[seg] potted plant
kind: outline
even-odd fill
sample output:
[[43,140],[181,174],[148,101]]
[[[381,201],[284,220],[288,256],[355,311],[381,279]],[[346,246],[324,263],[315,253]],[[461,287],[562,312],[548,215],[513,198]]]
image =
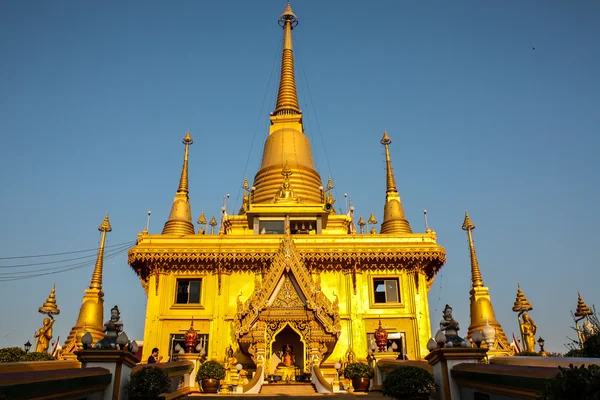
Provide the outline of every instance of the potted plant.
[[370,380],[374,374],[373,368],[366,363],[358,362],[349,363],[344,370],[344,377],[351,380],[354,391],[359,392],[365,392],[369,390]]
[[217,393],[219,386],[219,381],[225,378],[225,369],[219,362],[210,360],[212,361],[207,361],[200,365],[197,374],[196,379],[201,385],[203,392],[210,393]]
[[435,390],[435,382],[433,376],[427,371],[421,368],[412,366],[400,366],[392,370],[386,377],[383,384],[383,395],[397,399],[425,400],[429,399],[430,393]]
[[167,372],[160,368],[151,366],[149,367],[145,367],[132,375],[127,386],[128,398],[131,400],[154,399],[158,400],[160,395],[165,393],[169,393],[171,386],[170,380]]

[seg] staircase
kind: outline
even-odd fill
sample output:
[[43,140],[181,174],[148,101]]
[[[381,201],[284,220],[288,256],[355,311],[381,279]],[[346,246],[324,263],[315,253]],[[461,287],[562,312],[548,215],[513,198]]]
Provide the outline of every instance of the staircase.
[[260,395],[263,396],[278,396],[282,395],[289,396],[313,396],[318,394],[313,384],[309,383],[301,382],[292,382],[286,383],[263,384],[261,388]]

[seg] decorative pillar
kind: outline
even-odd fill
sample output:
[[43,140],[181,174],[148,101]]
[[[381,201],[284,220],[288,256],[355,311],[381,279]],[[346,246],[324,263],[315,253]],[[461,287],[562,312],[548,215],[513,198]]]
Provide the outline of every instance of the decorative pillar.
[[191,388],[192,392],[200,392],[198,384],[196,380],[196,377],[198,370],[200,364],[199,359],[202,355],[199,353],[185,353],[178,356],[178,361],[191,361],[195,364],[192,370],[189,374],[184,375],[184,386]]
[[486,357],[487,349],[481,348],[438,348],[427,355],[425,358],[433,368],[435,382],[439,389],[438,396],[438,400],[461,400],[459,386],[452,380],[450,373],[453,367],[458,364],[467,363],[476,363]]
[[131,370],[140,362],[131,352],[118,350],[81,350],[74,353],[82,364],[82,368],[102,367],[111,371],[112,378],[111,382],[105,390],[103,400],[127,400],[128,398],[126,387],[125,388],[131,374]]

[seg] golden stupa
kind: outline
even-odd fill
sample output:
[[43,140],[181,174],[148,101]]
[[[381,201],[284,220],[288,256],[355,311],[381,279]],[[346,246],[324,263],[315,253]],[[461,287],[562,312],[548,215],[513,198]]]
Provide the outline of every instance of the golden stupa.
[[[472,286],[470,292],[470,323],[467,337],[470,339],[475,330],[481,331],[488,325],[495,330],[495,338],[494,343],[488,353],[491,355],[513,355],[514,351],[511,346],[501,325],[496,318],[488,288],[484,284],[476,254],[472,233],[475,225],[466,211],[462,229],[466,231],[469,244],[471,267],[471,276]],[[483,347],[488,347],[484,342]]]
[[[329,178],[325,186],[314,165],[310,141],[305,133],[295,85],[292,33],[298,21],[289,4],[278,20],[283,29],[283,45],[280,84],[260,167],[251,185],[245,180],[243,205],[238,212],[222,207],[220,218],[210,218],[211,232],[194,232],[189,200],[188,157],[195,183],[209,172],[194,167],[194,152],[190,151],[191,137],[186,136],[183,169],[170,215],[161,234],[140,233],[136,246],[129,250],[128,262],[138,276],[148,298],[145,323],[143,360],[155,346],[173,358],[175,345],[183,346],[183,337],[193,317],[195,330],[206,339],[205,350],[207,359],[223,360],[230,345],[245,369],[270,375],[276,372],[279,354],[285,344],[292,344],[299,373],[310,372],[312,365],[319,365],[324,374],[335,374],[334,364],[351,352],[359,359],[366,359],[380,319],[393,344],[390,349],[413,360],[420,360],[428,353],[426,345],[431,336],[428,293],[436,274],[445,262],[445,250],[437,244],[435,232],[414,233],[406,217],[391,164],[390,137],[385,132],[381,141],[385,148],[386,176],[373,177],[382,180],[383,220],[379,234],[373,225],[371,233],[357,233],[352,209],[346,214],[336,214],[333,208],[333,181]],[[376,224],[375,214],[371,214],[367,224]],[[198,222],[205,226],[206,218],[202,213]]]

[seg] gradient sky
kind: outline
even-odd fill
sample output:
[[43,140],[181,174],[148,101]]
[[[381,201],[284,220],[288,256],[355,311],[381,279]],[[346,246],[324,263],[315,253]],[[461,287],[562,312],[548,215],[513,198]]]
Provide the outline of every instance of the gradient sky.
[[[518,331],[515,313],[511,310],[520,281],[548,350],[565,352],[566,336],[575,337],[570,310],[576,309],[578,289],[589,306],[599,303],[600,270],[597,265],[599,174],[596,158],[600,120],[600,4],[596,1],[378,2],[297,0],[291,4],[301,23],[294,32],[297,85],[306,128],[321,177],[333,176],[339,206],[347,192],[360,217],[374,213],[381,222],[385,192],[385,163],[380,139],[385,128],[393,141],[390,147],[396,180],[412,230],[424,232],[423,209],[428,209],[429,223],[447,251],[447,262],[429,292],[432,330],[435,334],[445,303],[451,304],[464,336],[469,324],[470,265],[466,235],[461,229],[465,208],[475,222],[474,240],[485,284],[489,286],[497,317],[508,336]],[[240,183],[257,172],[278,82],[282,32],[276,22],[286,2],[115,1],[93,2],[12,0],[0,5],[0,188],[0,258],[95,249],[101,236],[97,228],[108,209],[113,229],[106,245],[132,242],[146,223],[146,211],[152,210],[151,233],[161,232],[178,185],[184,147],[180,141],[189,128],[194,139],[190,152],[190,198],[195,221],[203,209],[208,216],[218,215],[224,193],[231,193],[230,211],[241,206]],[[54,335],[63,341],[76,320],[83,295],[92,275],[94,252],[60,256],[58,260],[90,255],[83,269],[7,282],[8,273],[45,269],[82,261],[0,269],[0,347],[23,345],[41,325],[43,316],[37,313],[55,281],[59,308]],[[105,320],[111,307],[118,303],[129,338],[143,338],[146,297],[123,252],[106,260],[104,274]],[[0,266],[49,261],[54,259],[1,260]]]

